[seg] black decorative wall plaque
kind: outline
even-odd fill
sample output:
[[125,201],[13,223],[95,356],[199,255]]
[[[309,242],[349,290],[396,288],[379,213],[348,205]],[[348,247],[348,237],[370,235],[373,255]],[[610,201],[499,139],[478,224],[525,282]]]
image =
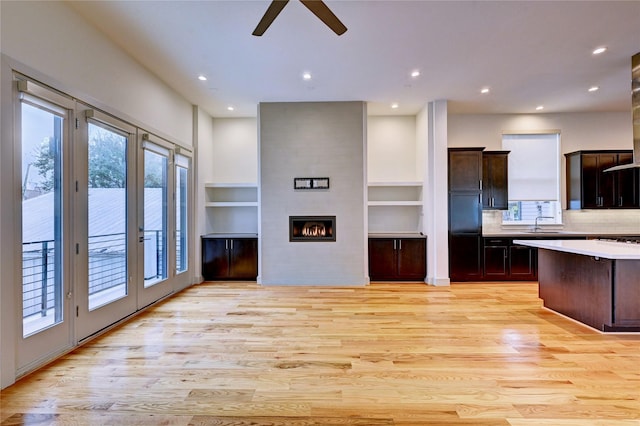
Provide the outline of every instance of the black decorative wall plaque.
[[309,177],[303,178],[294,178],[294,189],[302,189],[306,190],[321,189],[329,189],[329,181],[330,181],[328,177],[317,178]]

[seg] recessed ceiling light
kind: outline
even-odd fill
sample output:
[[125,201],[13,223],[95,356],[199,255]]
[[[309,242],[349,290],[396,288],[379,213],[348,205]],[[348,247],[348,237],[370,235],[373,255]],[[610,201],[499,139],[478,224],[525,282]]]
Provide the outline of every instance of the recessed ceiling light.
[[398,103],[392,103],[391,106],[392,109],[397,109],[399,107]]
[[544,109],[544,106],[540,105],[536,107],[536,111],[537,110],[539,111]]
[[206,81],[207,79],[207,77],[203,75],[199,75],[198,78],[201,81]]
[[227,106],[227,110],[230,111],[234,111],[235,108],[232,106]]
[[598,86],[593,86],[588,89],[589,92],[594,92],[600,89],[599,88]]
[[421,75],[419,74],[421,74],[419,70],[415,70],[413,71],[412,71],[410,75],[411,75],[411,77],[415,78],[419,76]]
[[482,88],[480,92],[483,94],[486,94],[490,92],[490,89],[486,87],[484,88]]
[[596,48],[592,53],[594,55],[598,55],[605,52],[607,49],[607,48],[603,46],[603,47]]
[[302,76],[303,79],[306,80],[310,80],[312,78],[311,73],[307,72],[304,72]]

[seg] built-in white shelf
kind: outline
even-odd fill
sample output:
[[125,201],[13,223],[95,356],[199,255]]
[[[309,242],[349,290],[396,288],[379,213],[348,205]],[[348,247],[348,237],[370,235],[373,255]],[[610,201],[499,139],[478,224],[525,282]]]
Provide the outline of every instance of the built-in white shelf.
[[422,206],[422,201],[368,201],[368,206]]
[[422,206],[422,182],[410,181],[408,182],[372,182],[368,184],[368,206]]
[[206,218],[208,232],[221,233],[257,233],[258,187],[256,183],[226,183],[210,182],[204,184],[205,194],[205,201],[204,205],[207,210]]
[[422,186],[422,182],[416,181],[409,181],[405,182],[369,182],[368,185],[370,187],[420,187]]
[[253,202],[224,202],[222,201],[218,202],[215,201],[211,202],[207,202],[205,203],[205,207],[255,207],[259,206],[257,201]]
[[205,190],[206,194],[205,207],[257,207],[258,203],[257,198],[257,185],[252,183],[205,183]]
[[421,231],[422,209],[423,205],[422,196],[422,182],[416,181],[397,181],[393,182],[368,182],[368,198],[367,202],[369,221],[369,232],[402,232],[413,233]]

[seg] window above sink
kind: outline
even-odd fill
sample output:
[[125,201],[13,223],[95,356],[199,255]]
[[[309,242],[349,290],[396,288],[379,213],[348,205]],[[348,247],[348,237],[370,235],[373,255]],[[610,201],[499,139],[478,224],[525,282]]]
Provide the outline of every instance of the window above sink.
[[502,225],[529,225],[533,226],[558,225],[562,225],[562,213],[559,202],[555,201],[508,201],[508,210],[503,211],[502,216]]

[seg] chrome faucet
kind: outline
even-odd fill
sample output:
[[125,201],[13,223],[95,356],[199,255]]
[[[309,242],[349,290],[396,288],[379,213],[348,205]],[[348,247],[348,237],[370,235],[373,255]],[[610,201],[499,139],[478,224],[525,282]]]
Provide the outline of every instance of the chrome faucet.
[[538,224],[538,220],[541,219],[556,219],[553,217],[540,215],[535,218],[534,227],[533,231],[536,232],[542,229]]

